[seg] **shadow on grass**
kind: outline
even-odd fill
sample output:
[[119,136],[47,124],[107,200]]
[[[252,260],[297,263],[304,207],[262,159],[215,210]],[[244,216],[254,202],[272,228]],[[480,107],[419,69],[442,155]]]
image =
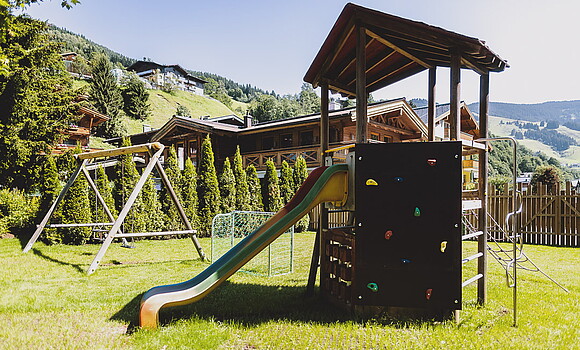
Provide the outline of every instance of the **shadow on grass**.
[[[226,323],[234,323],[249,327],[277,320],[281,320],[325,324],[347,321],[364,323],[370,320],[374,322],[398,328],[406,328],[413,324],[435,324],[433,319],[406,317],[408,318],[395,318],[384,315],[372,316],[356,316],[352,313],[321,300],[318,296],[305,298],[306,286],[273,286],[226,282],[206,297],[198,302],[183,306],[163,308],[159,314],[160,325],[165,326],[177,320],[195,318],[206,320],[215,320]],[[110,319],[129,323],[128,334],[138,329],[138,315],[142,293],[128,303]]]
[[62,261],[46,255],[39,250],[40,249],[33,248],[32,251],[34,254],[42,258],[51,262],[57,263],[57,264],[65,266],[71,266],[75,268],[79,272],[83,273],[86,271],[81,268],[81,265],[69,263],[64,261]]

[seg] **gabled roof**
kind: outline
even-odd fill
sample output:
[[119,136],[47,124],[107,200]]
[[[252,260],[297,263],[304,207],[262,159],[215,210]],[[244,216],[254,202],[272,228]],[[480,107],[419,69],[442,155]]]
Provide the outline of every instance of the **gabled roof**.
[[189,74],[186,70],[179,65],[175,64],[176,65],[162,65],[154,62],[148,61],[137,61],[127,68],[127,70],[137,72],[137,73],[153,69],[159,69],[172,68],[179,72],[184,76],[191,80],[197,81],[204,84],[208,82],[207,81]]
[[241,127],[242,126],[244,126],[244,120],[237,116],[233,114],[231,115],[227,115],[218,117],[210,118],[202,118],[202,119],[211,121],[216,122],[225,123],[223,124],[228,124]]
[[502,71],[509,65],[485,45],[484,41],[423,23],[398,17],[349,3],[344,8],[303,79],[316,87],[326,81],[331,89],[351,96],[355,96],[357,26],[363,27],[366,40],[365,50],[366,72],[366,88],[369,93],[418,73],[426,69],[438,66],[451,67],[451,52],[458,52],[461,56],[461,67],[471,69],[481,73]]
[[[463,100],[460,105],[461,127],[461,131],[469,133],[475,136],[479,136],[479,125],[471,111]],[[435,123],[448,118],[450,114],[450,103],[440,104],[436,106],[435,115]],[[414,108],[414,110],[424,123],[427,124],[428,122],[428,106]]]

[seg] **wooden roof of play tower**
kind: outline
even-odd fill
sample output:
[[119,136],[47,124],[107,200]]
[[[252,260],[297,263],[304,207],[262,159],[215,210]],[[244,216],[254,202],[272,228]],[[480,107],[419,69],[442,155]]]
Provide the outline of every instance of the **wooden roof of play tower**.
[[356,62],[357,28],[364,28],[366,43],[364,51],[366,60],[366,91],[370,93],[427,69],[439,66],[450,67],[453,51],[461,54],[461,67],[473,70],[481,74],[503,71],[509,64],[489,49],[482,40],[455,33],[441,28],[391,15],[349,3],[344,8],[303,79],[316,87],[324,82],[328,83],[328,88],[349,96],[356,96]]

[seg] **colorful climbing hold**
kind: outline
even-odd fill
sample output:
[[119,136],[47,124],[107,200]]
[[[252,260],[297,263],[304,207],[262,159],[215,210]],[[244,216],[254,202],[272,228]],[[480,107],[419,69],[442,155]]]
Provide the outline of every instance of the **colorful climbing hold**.
[[401,177],[396,177],[395,176],[394,181],[400,183],[404,181],[405,180]]
[[378,284],[372,282],[367,284],[367,288],[371,290],[373,292],[378,292],[379,289]]
[[437,162],[437,160],[435,159],[427,159],[427,163],[431,166],[435,166]]
[[431,300],[430,299],[432,295],[432,289],[430,288],[431,289],[427,289],[425,293],[425,296],[427,300]]
[[421,216],[421,212],[419,208],[417,206],[414,210],[414,215],[415,217],[419,217]]
[[440,245],[440,250],[443,254],[445,252],[447,245],[447,241],[442,241]]
[[411,260],[405,259],[401,259],[401,262],[404,264],[410,264],[411,262]]
[[366,181],[366,185],[369,186],[378,186],[378,183],[373,179],[367,179]]
[[392,230],[388,230],[386,231],[384,236],[386,240],[388,240],[392,237],[393,233]]

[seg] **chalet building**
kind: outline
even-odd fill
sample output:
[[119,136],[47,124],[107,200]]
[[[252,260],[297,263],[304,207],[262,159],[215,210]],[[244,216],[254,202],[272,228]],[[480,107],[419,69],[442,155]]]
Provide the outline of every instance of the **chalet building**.
[[[75,148],[79,143],[83,149],[89,151],[95,149],[90,149],[90,138],[93,128],[110,119],[109,117],[84,106],[80,106],[77,111],[77,118],[76,122],[72,123],[64,130],[61,133],[66,136],[54,147],[52,153],[55,154],[60,154],[69,149]],[[85,96],[79,96],[76,101],[81,101],[87,98]]]
[[200,95],[204,95],[204,85],[208,82],[190,74],[179,65],[162,65],[154,62],[146,61],[137,61],[127,68],[128,71],[134,71],[146,84],[148,88],[160,89],[167,85],[172,85],[181,90],[188,91]]
[[92,77],[86,65],[79,64],[77,61],[78,55],[74,52],[61,53],[61,58],[65,66],[66,71],[70,74],[76,78],[81,79],[87,80]]

